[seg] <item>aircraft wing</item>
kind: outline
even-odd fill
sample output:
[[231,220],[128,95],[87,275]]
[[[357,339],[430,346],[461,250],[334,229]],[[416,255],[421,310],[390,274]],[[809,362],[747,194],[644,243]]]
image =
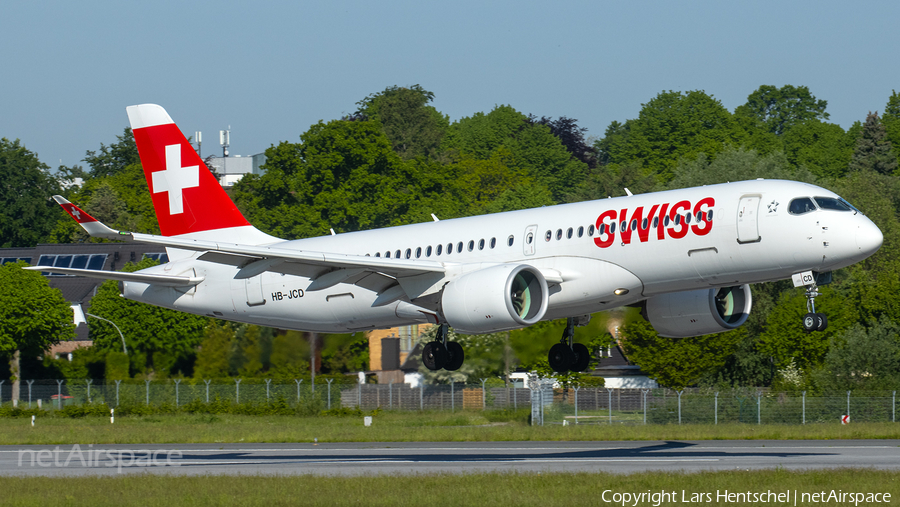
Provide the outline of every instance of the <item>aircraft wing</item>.
[[[404,278],[430,274],[443,274],[446,270],[444,264],[432,261],[397,259],[286,249],[278,246],[250,245],[162,236],[114,230],[103,224],[61,196],[52,197],[93,237],[154,244],[186,250],[205,252],[198,259],[210,262],[233,265],[242,268],[235,278],[249,278],[266,271],[281,272],[295,274],[307,267],[312,269],[316,287],[308,289],[325,288],[350,278],[364,271],[380,273],[396,278]],[[45,267],[41,267],[40,271],[53,271]]]
[[56,273],[65,275],[82,276],[86,277],[145,283],[164,286],[177,287],[193,286],[202,282],[205,278],[199,277],[175,276],[109,271],[69,268],[62,268],[46,266],[31,266],[22,268],[27,270]]

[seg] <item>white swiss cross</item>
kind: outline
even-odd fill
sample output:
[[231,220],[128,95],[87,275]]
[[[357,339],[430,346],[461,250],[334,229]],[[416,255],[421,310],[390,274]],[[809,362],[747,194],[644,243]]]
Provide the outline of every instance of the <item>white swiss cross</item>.
[[183,189],[199,186],[199,166],[181,167],[181,144],[165,146],[166,169],[152,173],[153,193],[168,192],[169,210],[171,215],[183,213]]
[[76,220],[80,220],[81,216],[81,214],[78,209],[77,209],[73,207],[72,210],[72,214],[75,216]]

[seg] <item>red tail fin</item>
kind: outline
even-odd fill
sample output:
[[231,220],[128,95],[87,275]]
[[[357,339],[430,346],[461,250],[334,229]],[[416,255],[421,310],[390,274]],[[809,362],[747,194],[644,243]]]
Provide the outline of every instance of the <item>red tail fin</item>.
[[161,106],[150,104],[128,106],[127,111],[162,234],[166,237],[204,231],[244,226],[250,225],[228,196],[168,114]]

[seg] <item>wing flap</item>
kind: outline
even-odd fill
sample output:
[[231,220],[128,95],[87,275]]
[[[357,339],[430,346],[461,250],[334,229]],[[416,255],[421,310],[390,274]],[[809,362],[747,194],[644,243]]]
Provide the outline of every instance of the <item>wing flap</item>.
[[135,273],[111,271],[94,270],[71,268],[63,268],[44,266],[29,266],[22,269],[37,271],[87,277],[91,278],[108,279],[130,282],[136,282],[162,286],[177,287],[195,286],[203,281],[205,277],[191,277]]

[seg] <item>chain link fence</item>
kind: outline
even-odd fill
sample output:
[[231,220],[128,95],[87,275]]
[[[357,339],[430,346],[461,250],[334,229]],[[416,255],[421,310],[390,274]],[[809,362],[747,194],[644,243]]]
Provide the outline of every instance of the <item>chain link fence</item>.
[[292,406],[313,402],[324,410],[336,408],[396,410],[530,410],[532,424],[794,424],[838,422],[845,416],[855,422],[896,422],[896,391],[830,393],[814,396],[798,393],[773,392],[766,389],[747,389],[718,392],[702,389],[671,390],[667,389],[553,388],[553,381],[535,381],[530,388],[488,386],[486,378],[476,384],[453,383],[436,385],[384,384],[339,384],[331,380],[312,384],[306,378],[290,381],[266,379],[224,379],[126,380],[106,382],[88,380],[22,380],[17,398],[13,400],[13,383],[0,380],[0,404],[25,408],[59,409],[66,406],[88,404],[166,406],[178,408],[190,403],[232,402],[239,405],[262,405],[276,402]]

